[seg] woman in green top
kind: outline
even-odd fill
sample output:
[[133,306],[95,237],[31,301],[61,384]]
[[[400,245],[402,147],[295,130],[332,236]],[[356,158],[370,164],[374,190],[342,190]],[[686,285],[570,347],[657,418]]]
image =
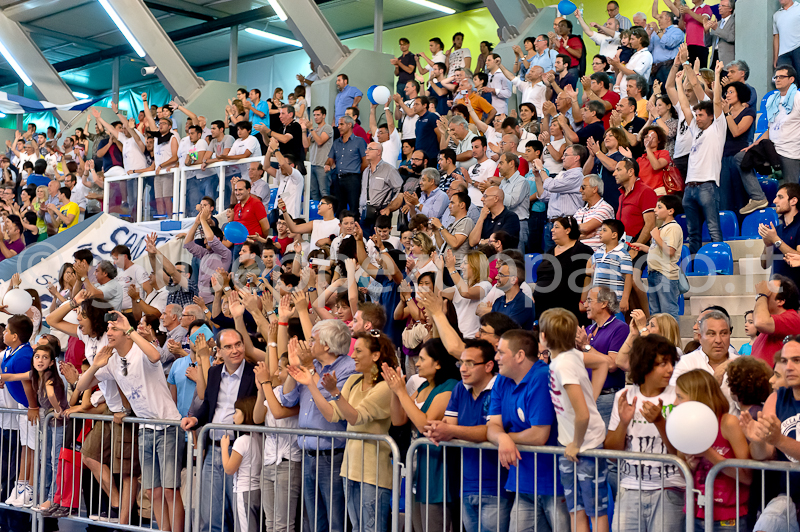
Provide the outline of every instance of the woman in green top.
[[36,212],[38,216],[36,225],[38,229],[38,242],[47,239],[47,225],[44,219],[44,214],[46,211],[45,203],[49,198],[49,194],[48,187],[44,185],[39,185],[36,190],[36,197],[32,204],[32,208]]
[[[383,365],[383,375],[392,392],[391,408],[392,424],[399,427],[410,420],[419,435],[425,431],[425,427],[431,420],[442,420],[453,389],[460,379],[460,373],[455,358],[450,355],[440,339],[433,339],[423,343],[417,363],[418,376],[425,379],[410,396],[401,370]],[[413,512],[413,526],[414,532],[443,530],[443,521],[450,529],[450,512],[446,510],[446,502],[450,502],[449,489],[446,497],[443,479],[444,474],[442,448],[430,444],[418,450],[415,476],[416,496]],[[455,473],[448,460],[447,472],[451,474]],[[455,459],[459,454],[454,449],[449,455]]]

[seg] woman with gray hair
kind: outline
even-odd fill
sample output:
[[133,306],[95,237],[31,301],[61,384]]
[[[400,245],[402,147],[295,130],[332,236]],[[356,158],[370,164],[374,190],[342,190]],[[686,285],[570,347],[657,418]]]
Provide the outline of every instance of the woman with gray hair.
[[[337,382],[336,373],[321,375],[322,384],[333,399],[328,400],[316,386],[310,386],[314,378],[306,367],[289,367],[289,372],[298,383],[307,386],[317,407],[328,422],[347,421],[347,431],[388,435],[391,424],[391,399],[392,393],[381,372],[383,364],[395,369],[398,365],[394,345],[388,337],[378,330],[357,333],[353,356],[356,373],[352,374],[342,386]],[[359,532],[382,529],[387,521],[391,504],[392,468],[389,446],[380,442],[348,439],[341,471],[344,480],[348,514],[353,525],[353,530]],[[319,330],[321,338],[329,330],[332,336],[338,336],[338,330],[350,331],[340,320],[326,320],[316,324],[312,332]],[[345,352],[349,349],[351,335],[347,334]],[[330,321],[336,325],[327,325]]]

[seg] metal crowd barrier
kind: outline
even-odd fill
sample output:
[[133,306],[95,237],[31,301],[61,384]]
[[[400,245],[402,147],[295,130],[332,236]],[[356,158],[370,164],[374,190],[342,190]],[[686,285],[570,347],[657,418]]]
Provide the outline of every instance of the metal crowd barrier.
[[[800,475],[800,467],[797,463],[782,461],[763,461],[736,459],[727,459],[713,466],[708,472],[706,478],[706,492],[704,497],[705,515],[705,530],[711,532],[715,529],[713,515],[715,503],[714,496],[714,490],[709,488],[722,473],[722,469],[736,468],[736,491],[735,495],[737,502],[740,497],[739,469],[748,469],[752,471],[753,477],[760,472],[760,481],[761,490],[760,497],[756,500],[762,513],[770,501],[766,499],[765,493],[767,486],[766,471],[785,472],[785,486],[774,486],[778,491],[782,491],[781,495],[791,497],[790,474]],[[797,523],[797,516],[790,514],[790,505],[786,505],[784,514],[786,518],[786,531],[792,530],[791,523]],[[737,512],[735,523],[736,532],[748,530],[747,526],[742,526]],[[758,495],[751,492],[748,497],[751,501]],[[771,529],[765,532],[773,532]]]
[[[37,522],[38,515],[34,509],[40,494],[40,487],[36,479],[40,476],[39,459],[41,444],[41,433],[37,428],[35,439],[35,447],[33,451],[32,463],[29,462],[30,449],[23,454],[22,448],[27,446],[21,441],[19,428],[27,416],[28,409],[0,408],[0,510],[21,512],[30,516],[33,528]],[[26,480],[32,489],[32,502],[31,506],[17,505],[10,505],[5,502],[15,492],[19,473],[23,467],[28,471],[33,467],[32,476]]]
[[[483,452],[497,452],[497,448],[487,442],[479,444],[462,441],[440,442],[436,448],[426,437],[413,440],[406,455],[405,467],[401,462],[400,449],[390,436],[352,432],[321,431],[242,425],[208,424],[197,430],[185,432],[179,429],[179,422],[126,417],[121,425],[114,423],[113,416],[76,414],[65,420],[63,432],[51,425],[55,415],[49,414],[37,429],[33,454],[33,474],[31,478],[32,506],[9,505],[5,502],[14,489],[18,472],[28,454],[22,452],[23,443],[19,435],[20,416],[27,416],[27,410],[0,408],[0,512],[14,511],[31,518],[31,531],[41,532],[45,530],[45,517],[36,507],[57,494],[62,496],[62,504],[71,508],[65,518],[83,524],[130,531],[154,530],[165,517],[166,510],[156,513],[154,501],[163,509],[171,502],[174,514],[178,507],[185,513],[180,525],[173,523],[173,530],[200,531],[207,531],[212,518],[219,516],[220,525],[234,526],[223,516],[236,513],[237,506],[245,501],[252,512],[245,512],[247,523],[239,523],[240,531],[269,531],[302,530],[304,515],[309,523],[316,523],[322,512],[331,515],[320,495],[323,478],[319,470],[319,458],[326,455],[326,451],[301,452],[299,461],[288,461],[288,485],[280,484],[288,493],[292,491],[292,482],[299,481],[295,511],[298,520],[290,530],[291,498],[287,496],[286,523],[277,521],[279,510],[273,503],[272,520],[268,520],[270,509],[264,506],[263,491],[253,500],[243,499],[229,500],[226,489],[217,489],[221,478],[230,483],[233,475],[209,476],[203,465],[209,461],[208,446],[217,431],[262,437],[316,437],[326,443],[341,440],[363,442],[360,453],[361,477],[367,484],[378,485],[382,482],[378,468],[374,482],[364,475],[365,457],[373,451],[364,447],[364,442],[375,442],[376,463],[380,462],[381,446],[389,447],[391,463],[391,500],[388,523],[375,522],[370,526],[365,526],[364,513],[366,497],[364,490],[360,490],[360,499],[356,505],[361,525],[355,532],[399,531],[401,480],[405,479],[405,531],[413,530],[415,486],[415,469],[418,459],[430,461],[432,449],[442,453],[442,479],[431,476],[425,477],[426,486],[447,486],[448,448],[459,459],[463,470],[465,449],[475,449],[478,453],[478,463],[482,464]],[[135,516],[134,507],[139,506],[138,518],[125,520],[126,515],[119,515],[124,523],[92,517],[92,513],[111,512],[110,490],[94,479],[86,486],[89,468],[82,452],[77,466],[73,461],[71,479],[64,478],[70,466],[66,466],[62,449],[72,450],[72,458],[83,449],[75,444],[81,435],[79,445],[84,445],[89,423],[93,430],[99,430],[100,452],[100,470],[108,470],[107,480],[118,483],[120,508],[124,500],[122,483],[126,477],[137,481],[134,459],[127,460],[126,452],[138,459],[143,450],[137,448],[139,442],[138,427],[150,432],[155,427],[176,431],[178,443],[185,437],[186,451],[184,455],[179,449],[179,443],[169,448],[172,455],[172,474],[175,479],[181,478],[181,468],[185,466],[184,499],[178,504],[179,489],[174,490],[171,500],[161,491],[160,500],[150,501],[150,511],[141,511],[142,490],[131,489],[127,494],[128,517]],[[791,496],[790,473],[800,473],[798,465],[788,462],[741,460],[726,460],[712,467],[706,477],[706,493],[703,499],[706,510],[705,531],[713,532],[714,492],[711,487],[723,469],[732,468],[740,469],[750,469],[761,476],[760,510],[764,510],[768,502],[765,493],[766,471],[782,472],[785,476],[785,493]],[[694,532],[695,488],[691,471],[684,461],[675,456],[600,450],[580,453],[595,460],[606,459],[659,462],[673,466],[679,470],[685,482],[685,531]],[[258,468],[258,485],[263,490],[271,469],[271,481],[278,485],[278,462],[264,466],[263,444],[257,445],[255,459],[250,465]],[[517,446],[521,453],[550,455],[553,459],[553,480],[555,484],[558,468],[557,457],[563,455],[564,449],[560,447]],[[454,485],[450,489],[454,496],[451,502],[460,507],[460,519],[454,522],[453,530],[464,528],[464,480],[462,475],[457,494]],[[326,473],[325,486],[332,491],[335,482],[346,487],[346,480],[339,473],[343,454]],[[481,506],[484,502],[483,465],[478,465],[479,498],[476,530],[483,530]],[[333,510],[341,513],[342,530],[346,529],[348,521],[348,490],[343,487],[344,504]],[[538,477],[520,479],[518,468],[515,481],[519,491],[520,480],[533,486],[534,495],[550,495],[537,492]],[[198,501],[196,491],[210,490],[221,494],[208,505],[202,498]],[[425,523],[430,509],[439,504],[448,505],[446,496],[440,504],[417,500],[425,514],[420,517]],[[142,474],[155,472],[154,462],[139,464]],[[786,531],[796,521],[786,505]],[[501,530],[499,513],[486,529]],[[107,440],[111,443],[108,453],[117,462],[107,463],[105,449]],[[314,490],[313,503],[302,494],[307,487]],[[307,458],[317,461],[316,470],[307,470]],[[214,471],[216,455],[211,453],[209,470]],[[749,530],[737,517],[736,530]],[[784,486],[772,481],[771,488],[783,491]],[[537,530],[535,523],[525,523],[525,529]],[[152,441],[149,452],[156,455],[156,442]],[[119,442],[109,434],[113,431],[119,430]],[[516,518],[517,527],[508,532],[519,532],[521,520]],[[498,476],[497,494],[504,491]],[[329,518],[329,532],[337,530]],[[249,519],[257,511],[258,523]],[[313,479],[314,488],[307,486],[307,479]],[[439,532],[427,526],[422,526],[425,531]],[[617,467],[617,486],[622,473]],[[377,509],[378,495],[377,489],[374,494]],[[739,500],[738,481],[735,500]],[[114,453],[118,443],[121,454]],[[596,490],[595,508],[599,497]],[[518,507],[508,512],[520,512]],[[498,461],[496,466],[499,473],[501,467]],[[640,514],[639,527],[643,529]],[[77,470],[80,478],[73,477]],[[661,490],[665,489],[662,477]],[[751,499],[759,495],[753,492]],[[555,532],[560,530],[556,524]]]
[[[54,414],[49,413],[40,433],[50,444],[41,454],[41,473],[38,479],[39,488],[34,499],[34,506],[59,498],[68,511],[66,516],[61,517],[89,525],[133,531],[164,529],[156,525],[169,519],[170,507],[173,514],[171,530],[190,530],[189,514],[180,500],[180,489],[174,489],[171,498],[166,496],[164,489],[160,489],[160,497],[152,497],[154,490],[150,492],[150,511],[143,516],[142,503],[146,494],[139,481],[146,475],[162,477],[171,474],[173,479],[180,482],[183,459],[191,472],[192,434],[180,430],[180,421],[157,420],[126,417],[117,425],[112,415],[97,415],[75,414],[53,426]],[[87,426],[90,422],[94,440],[100,443],[98,464],[93,469],[87,465],[88,458],[83,453],[89,433]],[[164,437],[173,432],[176,443],[161,456],[156,446],[156,433]],[[159,459],[161,472],[155,470],[156,459],[143,464],[141,458],[144,452]],[[45,516],[37,511],[36,531],[43,532]],[[112,494],[115,490],[119,501],[117,506],[118,516],[112,515]],[[151,436],[152,445],[141,449],[140,432],[146,437]],[[94,478],[84,485],[85,471],[92,471]],[[175,514],[185,513],[181,523],[175,523]],[[191,493],[192,475],[187,475],[188,492]],[[166,458],[172,458],[172,471],[164,463]],[[185,452],[179,451],[181,440],[186,440]],[[47,473],[48,467],[53,469],[48,487]],[[64,492],[69,492],[69,499],[65,500]],[[63,457],[63,449],[67,449],[67,457]],[[162,509],[156,513],[155,505]],[[71,454],[72,461],[66,459]],[[137,513],[138,519],[132,520]]]
[[[158,176],[152,171],[114,176],[108,176],[104,178],[103,212],[109,213],[109,200],[111,196],[111,184],[118,183],[125,187],[127,181],[136,180],[136,202],[137,208],[135,222],[144,222],[143,212],[145,201],[143,197],[144,191],[144,177],[156,177],[173,176],[173,198],[178,198],[178,205],[173,204],[172,220],[182,220],[186,218],[192,218],[186,213],[187,189],[187,173],[199,170],[200,165],[194,165],[161,172]],[[254,162],[263,162],[264,157],[260,156],[231,161],[220,161],[206,165],[206,169],[216,169],[218,173],[218,184],[217,211],[224,211],[228,206],[224,204],[225,190],[225,168],[229,166],[248,164]],[[302,213],[305,218],[309,219],[310,187],[310,163],[305,161],[306,173],[304,177],[304,190],[302,206]],[[265,172],[264,178],[268,180],[271,187],[277,186],[274,179]],[[272,158],[271,162],[277,162],[276,158]]]
[[[419,438],[412,441],[406,457],[405,516],[405,530],[410,532],[413,528],[414,496],[415,491],[413,470],[416,464],[415,455],[425,446],[426,456],[421,457],[422,463],[426,463],[430,472],[431,450],[441,449],[442,479],[426,477],[426,501],[414,501],[420,504],[422,529],[428,532],[439,532],[429,526],[431,509],[441,504],[442,510],[442,531],[447,532],[447,515],[450,510],[459,510],[459,530],[464,530],[464,495],[463,466],[465,449],[476,449],[479,453],[479,491],[477,531],[487,530],[482,525],[483,481],[482,452],[497,452],[497,447],[488,443],[474,443],[456,440],[438,443],[438,449],[426,438]],[[687,464],[677,456],[603,450],[581,452],[579,456],[594,458],[596,475],[593,483],[598,484],[597,465],[599,459],[612,459],[634,461],[660,462],[674,465],[682,473],[686,485],[685,498],[685,532],[694,532],[694,485],[692,473]],[[437,485],[447,486],[448,448],[454,448],[460,459],[461,467],[458,508],[448,507],[447,492],[443,493],[442,502],[429,503],[430,486]],[[539,453],[553,456],[553,486],[557,485],[558,468],[557,457],[564,454],[565,447],[530,446],[518,445],[520,453],[532,453],[535,459]],[[488,529],[503,532],[498,501],[494,503],[497,510],[496,522]],[[515,506],[511,513],[517,512],[514,530],[510,526],[510,515],[508,532],[520,532],[519,506]],[[521,479],[533,485],[534,497],[551,494],[538,493],[538,475],[533,479]],[[606,486],[598,486],[595,490],[595,516],[598,508],[600,490],[605,490]],[[557,513],[556,504],[564,504],[563,511],[567,512],[565,502],[558,503],[555,491],[553,495],[553,514]],[[498,480],[497,493],[502,494],[500,464],[497,460]],[[570,532],[569,524],[566,530],[559,528],[557,519],[552,532]],[[535,518],[533,525],[526,523],[524,530],[538,530]],[[516,484],[518,491],[520,485],[519,468],[516,468]],[[573,485],[578,486],[578,473],[575,467]],[[639,530],[644,530],[641,517],[639,512]],[[574,502],[576,508],[578,502],[576,489]],[[617,477],[619,486],[620,472],[617,467]],[[661,491],[665,489],[662,476]],[[538,461],[534,471],[538,471]],[[456,530],[455,522],[451,530]],[[638,482],[641,488],[641,475]],[[514,496],[519,497],[519,490]],[[614,517],[609,514],[609,521]]]
[[[332,446],[336,440],[346,440],[347,444],[356,441],[361,441],[361,478],[358,503],[359,527],[353,527],[354,532],[383,532],[389,524],[391,532],[398,532],[401,479],[401,455],[397,444],[387,435],[352,432],[326,431],[257,426],[209,424],[202,427],[197,433],[197,442],[195,471],[198,476],[197,483],[201,488],[200,503],[193,513],[194,531],[213,530],[222,525],[233,526],[225,516],[227,489],[219,485],[219,477],[213,473],[215,468],[216,452],[208,453],[207,444],[216,439],[220,431],[228,433],[236,432],[252,437],[257,434],[290,437],[314,437]],[[256,502],[259,523],[250,522],[253,512],[246,511],[247,524],[237,523],[241,532],[263,530],[268,512],[272,512],[272,520],[267,523],[266,532],[280,531],[307,530],[303,525],[304,515],[314,528],[319,519],[327,519],[329,532],[345,531],[349,519],[346,480],[340,474],[340,465],[345,458],[344,453],[333,455],[340,458],[332,460],[330,478],[323,479],[329,483],[329,502],[334,496],[334,482],[343,486],[343,507],[332,510],[320,497],[320,457],[330,456],[330,451],[320,450],[307,452],[301,449],[301,460],[297,463],[289,460],[288,484],[281,488],[292,493],[292,470],[300,476],[299,497],[296,503],[295,513],[299,518],[293,530],[289,527],[292,510],[291,496],[287,497],[286,521],[285,526],[277,520],[278,509],[274,503],[271,510],[262,506],[266,478],[272,469],[276,491],[278,487],[278,463],[263,466],[263,454],[259,452],[259,468],[264,467],[259,474],[261,491]],[[381,446],[389,447],[392,464],[390,523],[381,523],[375,518],[373,526],[365,526],[364,513],[365,485],[378,486],[382,481],[377,467],[374,478],[365,477],[364,467],[366,451],[366,442],[375,442],[376,467],[380,462]],[[210,494],[222,492],[220,507],[215,507],[214,496],[209,497],[211,504],[207,507],[203,490],[208,490]],[[341,529],[334,526],[333,512],[342,512]],[[313,508],[305,495],[306,488],[315,490]],[[312,458],[316,463],[316,470],[307,472],[307,464]],[[237,504],[253,507],[252,501],[247,499],[241,500],[237,498]],[[375,489],[374,512],[378,511],[378,490]],[[314,488],[306,486],[306,477],[314,479]],[[213,478],[205,478],[207,469],[211,470]]]

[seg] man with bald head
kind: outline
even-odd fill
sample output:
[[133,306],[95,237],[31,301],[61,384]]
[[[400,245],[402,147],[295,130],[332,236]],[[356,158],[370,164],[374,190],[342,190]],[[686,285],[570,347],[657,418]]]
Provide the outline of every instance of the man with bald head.
[[381,211],[387,207],[400,190],[403,181],[395,167],[383,160],[383,146],[378,142],[372,142],[366,147],[366,158],[367,165],[362,174],[360,199],[359,204],[361,212],[361,226],[364,232],[364,236],[368,238],[372,235],[375,222]]
[[519,235],[520,231],[520,222],[518,216],[513,212],[506,208],[503,203],[505,196],[504,192],[497,186],[492,186],[487,188],[482,197],[483,205],[479,218],[469,235],[469,242],[470,246],[475,246],[488,240],[491,235],[496,232],[501,230],[513,235]]

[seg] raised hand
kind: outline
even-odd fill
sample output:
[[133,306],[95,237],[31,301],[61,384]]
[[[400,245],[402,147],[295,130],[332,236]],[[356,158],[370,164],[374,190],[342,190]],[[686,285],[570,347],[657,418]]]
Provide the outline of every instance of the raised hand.
[[382,365],[382,376],[389,386],[392,392],[396,395],[407,394],[405,386],[405,379],[401,369],[399,367],[395,368],[391,368],[384,362]]

